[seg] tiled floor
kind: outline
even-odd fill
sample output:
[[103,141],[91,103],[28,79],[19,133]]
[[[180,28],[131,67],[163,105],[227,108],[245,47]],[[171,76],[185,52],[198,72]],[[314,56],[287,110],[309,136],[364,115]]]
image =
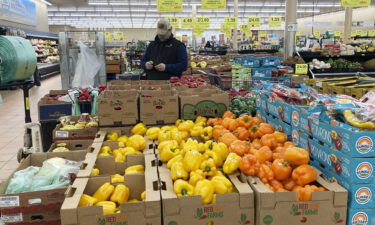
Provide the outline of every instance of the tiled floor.
[[[0,182],[7,178],[18,165],[17,156],[18,149],[23,146],[24,122],[24,118],[23,93],[21,89],[19,89],[12,91],[0,91],[3,103],[0,107]],[[30,106],[32,118],[32,121],[38,121],[38,113],[37,104],[40,98],[49,92],[49,90],[53,90],[61,89],[61,81],[60,76],[55,76],[42,81],[41,87],[33,87],[30,91]]]

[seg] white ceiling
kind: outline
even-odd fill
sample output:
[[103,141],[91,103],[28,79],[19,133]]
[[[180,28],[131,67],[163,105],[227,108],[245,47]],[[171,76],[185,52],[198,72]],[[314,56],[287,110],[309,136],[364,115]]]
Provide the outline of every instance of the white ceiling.
[[[184,5],[183,12],[177,13],[158,13],[156,7],[156,0],[81,0],[49,0],[53,5],[48,7],[48,16],[50,25],[67,25],[80,28],[154,28],[156,23],[159,18],[171,16],[180,17],[190,17],[192,5],[197,5],[197,16],[210,16],[211,24],[209,28],[218,29],[224,20],[224,17],[233,16],[233,0],[227,0],[227,9],[223,10],[202,10],[200,7],[200,0],[183,0]],[[268,16],[285,16],[285,0],[269,0],[265,1],[257,0],[253,1],[243,0],[239,0],[239,24],[246,24],[248,16],[260,16],[263,24],[263,28],[268,26],[266,25]],[[298,0],[298,17],[303,17],[343,10],[338,0]]]

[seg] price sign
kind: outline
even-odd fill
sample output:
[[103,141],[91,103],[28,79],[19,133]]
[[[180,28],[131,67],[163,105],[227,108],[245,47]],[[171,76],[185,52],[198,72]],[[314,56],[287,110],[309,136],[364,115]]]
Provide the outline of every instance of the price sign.
[[210,17],[196,17],[196,26],[202,28],[208,28],[210,25]]
[[266,38],[267,36],[267,32],[265,31],[259,31],[258,34],[259,38]]
[[296,31],[295,36],[300,36],[301,35],[300,31]]
[[341,5],[344,7],[365,7],[370,5],[371,1],[372,0],[341,0]]
[[182,12],[183,9],[182,0],[157,0],[157,11],[160,12]]
[[353,37],[357,36],[357,31],[352,31],[351,33],[351,37]]
[[202,9],[208,10],[225,9],[226,9],[226,0],[203,0],[201,1]]
[[182,28],[193,28],[193,18],[191,17],[185,17],[181,19],[181,24]]
[[296,64],[295,67],[295,74],[302,75],[306,75],[308,72],[308,64]]
[[229,27],[233,28],[237,28],[237,17],[225,17],[224,19],[224,23],[228,25]]
[[167,19],[170,23],[172,26],[172,27],[177,28],[179,28],[179,18],[175,17],[167,17]]
[[282,18],[280,17],[269,17],[268,20],[268,25],[271,27],[279,27],[281,26]]
[[124,32],[115,32],[114,35],[114,39],[117,40],[122,40],[124,36],[123,33]]
[[240,32],[245,33],[249,31],[250,31],[249,26],[246,24],[242,25],[240,25]]
[[368,32],[368,36],[373,37],[375,36],[375,30],[369,30]]
[[361,31],[360,34],[361,37],[363,37],[367,36],[367,31]]
[[334,37],[342,37],[342,32],[338,31],[334,31]]
[[248,20],[248,24],[250,28],[253,27],[260,27],[260,17],[249,17]]
[[105,32],[105,40],[108,41],[112,39],[111,34],[110,32]]
[[314,37],[319,38],[320,36],[320,32],[313,32]]

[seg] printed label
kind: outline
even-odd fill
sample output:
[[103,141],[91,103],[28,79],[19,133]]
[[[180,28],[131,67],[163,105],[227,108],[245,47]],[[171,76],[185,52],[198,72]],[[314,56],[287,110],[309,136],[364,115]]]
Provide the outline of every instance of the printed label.
[[197,208],[195,216],[196,219],[201,220],[207,219],[220,218],[224,217],[224,211],[223,213],[224,207],[220,206],[211,206],[209,207]]
[[299,124],[299,116],[298,112],[294,111],[292,113],[292,124],[297,127]]
[[363,162],[359,164],[356,169],[356,174],[359,179],[366,179],[370,177],[372,175],[373,169],[372,165],[368,162]]
[[359,153],[364,154],[365,154],[371,151],[373,146],[373,142],[371,138],[367,136],[366,136],[359,138],[356,143],[356,149]]
[[3,196],[5,197],[0,197],[0,207],[16,207],[20,206],[20,203],[19,196]]
[[23,218],[22,213],[17,213],[15,214],[11,214],[1,215],[1,221],[2,221],[6,223],[18,222],[22,222],[23,220]]
[[350,224],[355,225],[367,225],[368,221],[368,217],[366,213],[362,212],[359,212],[355,214],[352,218],[352,223]]
[[113,215],[100,218],[99,219],[99,225],[128,225],[128,217],[127,215],[123,215],[119,214],[120,215]]
[[69,136],[68,131],[56,131],[55,134],[56,137],[63,138],[67,138]]
[[368,203],[371,199],[372,194],[370,189],[368,188],[363,187],[363,188],[358,189],[356,193],[355,194],[355,199],[358,204],[364,204]]
[[298,146],[299,142],[299,136],[298,131],[294,130],[292,132],[292,140],[295,145]]

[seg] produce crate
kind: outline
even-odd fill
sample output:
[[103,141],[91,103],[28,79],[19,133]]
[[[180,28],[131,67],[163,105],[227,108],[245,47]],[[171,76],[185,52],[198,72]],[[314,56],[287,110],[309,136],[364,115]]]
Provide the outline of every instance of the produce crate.
[[[79,140],[90,139],[94,139],[96,134],[99,129],[98,127],[93,127],[80,129],[70,130],[61,130],[63,126],[62,125],[60,122],[53,131],[53,139],[54,141],[63,140]],[[77,121],[81,117],[77,116],[73,116],[71,117],[72,121]]]
[[64,95],[68,94],[68,90],[50,90],[49,94],[45,95],[44,97],[40,99],[38,103],[38,107],[39,121],[58,120],[60,117],[70,115],[72,114],[72,106],[71,102],[66,102],[57,100],[53,100],[53,96],[54,97],[58,95]]
[[57,141],[52,144],[48,151],[49,152],[51,152],[57,147],[59,146],[57,145],[62,143],[67,145],[65,147],[69,149],[69,151],[74,151],[83,150],[87,151],[89,147],[90,147],[93,142],[93,140],[68,140],[66,141]]

